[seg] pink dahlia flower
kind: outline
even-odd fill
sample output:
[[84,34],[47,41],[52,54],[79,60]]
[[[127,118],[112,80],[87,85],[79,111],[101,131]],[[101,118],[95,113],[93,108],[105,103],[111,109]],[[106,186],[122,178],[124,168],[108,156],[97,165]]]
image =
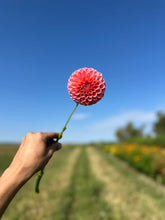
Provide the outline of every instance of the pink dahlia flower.
[[[71,98],[77,103],[65,124],[62,130],[59,134],[57,140],[57,141],[62,138],[63,132],[65,131],[68,124],[73,114],[78,106],[78,104],[85,105],[85,106],[94,104],[98,102],[104,95],[106,85],[101,73],[100,73],[92,68],[83,68],[74,72],[70,77],[68,83],[68,90]],[[36,193],[39,193],[39,184],[44,172],[42,171],[44,171],[42,168],[38,175],[35,189]]]
[[92,68],[82,68],[80,69],[75,71],[70,77],[68,83],[68,91],[71,98],[78,104],[85,105],[85,106],[94,104],[98,102],[104,95],[106,85],[101,73],[100,73],[96,70]]

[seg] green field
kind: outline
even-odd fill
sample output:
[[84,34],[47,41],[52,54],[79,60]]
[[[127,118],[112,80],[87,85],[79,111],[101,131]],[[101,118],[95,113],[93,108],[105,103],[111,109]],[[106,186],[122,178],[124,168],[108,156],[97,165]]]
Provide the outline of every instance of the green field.
[[[102,150],[98,147],[90,146],[64,146],[61,150],[55,153],[54,156],[46,168],[45,173],[40,186],[41,191],[38,195],[34,193],[34,188],[36,177],[35,175],[20,191],[12,202],[3,216],[2,220],[77,220],[165,220],[165,188],[148,177],[131,168],[128,164]],[[9,164],[16,151],[17,147],[9,146],[0,146],[0,175],[3,171]]]

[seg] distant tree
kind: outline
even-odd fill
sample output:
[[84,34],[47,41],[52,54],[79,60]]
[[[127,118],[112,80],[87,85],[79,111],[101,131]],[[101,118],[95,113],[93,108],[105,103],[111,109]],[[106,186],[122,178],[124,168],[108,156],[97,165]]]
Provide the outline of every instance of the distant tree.
[[135,128],[132,122],[130,122],[123,128],[119,128],[116,132],[116,137],[117,137],[119,141],[123,141],[127,139],[138,137],[139,137],[143,136],[143,132],[144,126],[143,126],[139,128]]
[[154,131],[157,136],[161,135],[165,135],[165,112],[158,112],[157,115],[157,120],[154,124]]

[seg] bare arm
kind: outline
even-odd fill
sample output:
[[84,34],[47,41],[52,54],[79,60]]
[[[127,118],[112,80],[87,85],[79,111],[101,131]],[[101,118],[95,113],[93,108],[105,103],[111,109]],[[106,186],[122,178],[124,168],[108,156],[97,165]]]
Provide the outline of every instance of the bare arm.
[[22,139],[22,142],[11,164],[5,171],[1,177],[0,180],[0,218],[1,218],[4,212],[11,201],[20,188],[38,171],[43,168],[44,168],[52,156],[54,152],[58,150],[62,147],[60,143],[56,143],[53,139],[58,137],[58,133],[50,132],[41,133],[41,132],[35,134],[31,132],[27,134],[27,136]]

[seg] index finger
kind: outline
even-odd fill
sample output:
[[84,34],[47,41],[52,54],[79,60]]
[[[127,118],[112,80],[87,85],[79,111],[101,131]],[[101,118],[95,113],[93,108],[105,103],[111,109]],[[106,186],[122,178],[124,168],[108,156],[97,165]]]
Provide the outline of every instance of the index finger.
[[53,138],[58,138],[59,133],[53,132],[45,132],[44,131],[43,136],[46,140],[55,139]]

